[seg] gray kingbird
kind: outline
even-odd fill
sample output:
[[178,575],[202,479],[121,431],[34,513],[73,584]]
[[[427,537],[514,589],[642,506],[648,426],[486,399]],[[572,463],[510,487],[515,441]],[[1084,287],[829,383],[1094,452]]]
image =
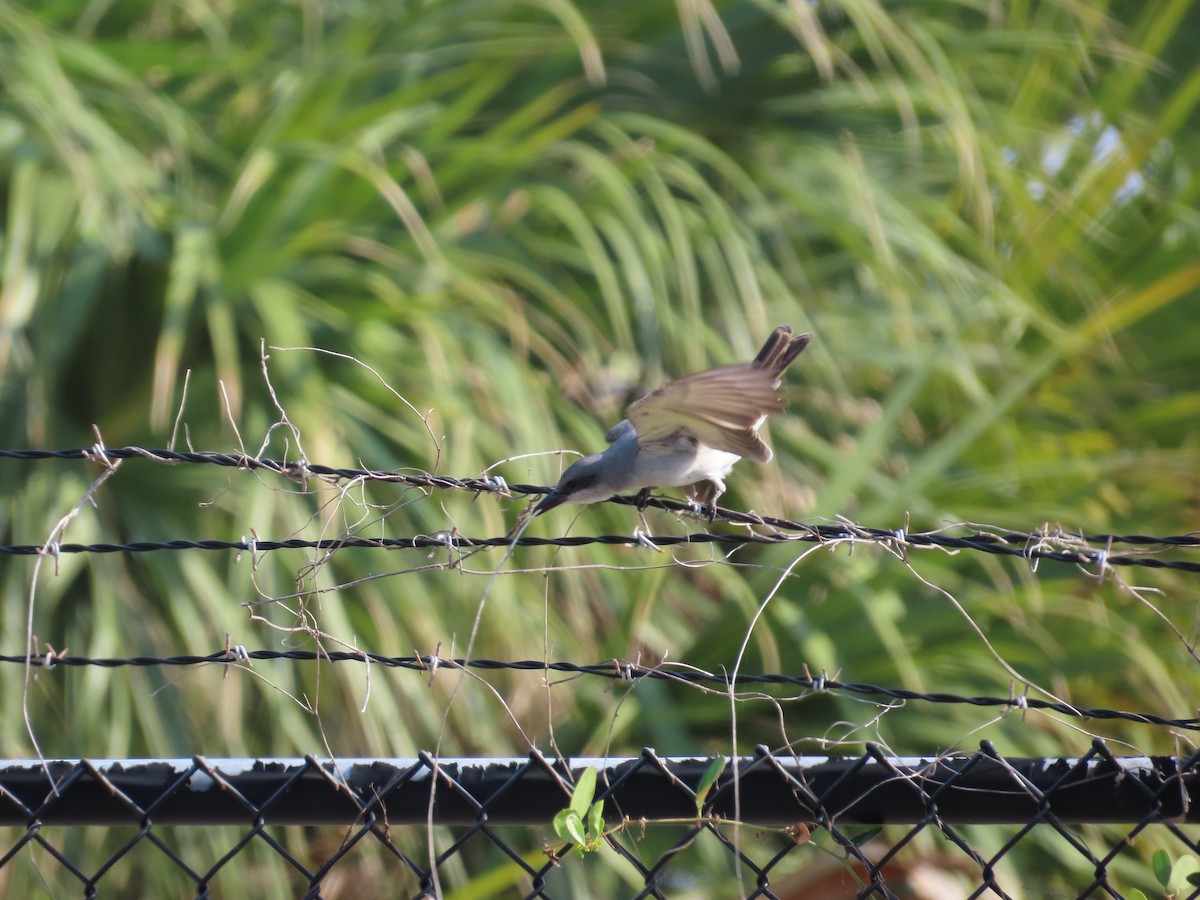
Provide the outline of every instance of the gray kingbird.
[[565,470],[555,488],[534,508],[534,517],[567,502],[590,503],[627,491],[640,491],[643,502],[651,489],[697,485],[694,498],[712,513],[734,463],[743,457],[766,464],[774,454],[757,432],[769,414],[784,410],[778,393],[783,373],[812,340],[811,333],[793,337],[791,326],[781,325],[772,333],[753,362],[710,369],[669,382],[629,404],[625,417],[606,434],[607,450],[581,458]]

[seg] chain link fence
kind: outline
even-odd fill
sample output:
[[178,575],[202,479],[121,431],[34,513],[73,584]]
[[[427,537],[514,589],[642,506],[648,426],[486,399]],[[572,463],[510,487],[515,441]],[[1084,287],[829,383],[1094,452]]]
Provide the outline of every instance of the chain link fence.
[[[622,897],[741,896],[759,898],[1047,896],[1009,865],[1008,855],[1022,841],[1067,846],[1076,854],[1075,895],[1121,897],[1129,884],[1151,881],[1146,864],[1121,865],[1135,841],[1148,841],[1171,852],[1200,855],[1197,770],[1200,757],[1118,757],[1098,740],[1078,759],[1007,759],[986,741],[976,753],[931,759],[897,758],[870,744],[859,757],[799,757],[759,748],[753,756],[724,760],[665,758],[648,749],[634,759],[550,759],[536,752],[518,759],[437,759],[426,752],[411,760],[164,760],[8,762],[0,770],[0,885],[23,865],[75,880],[82,896],[122,896],[148,853],[170,861],[175,877],[169,895],[240,896],[267,854],[283,865],[296,896],[345,897],[364,889],[393,896],[476,896],[575,897],[598,868],[616,870]],[[582,805],[600,804],[601,825],[578,841],[559,839],[554,826],[588,771],[596,773],[596,789]],[[502,876],[504,891],[454,893],[464,874],[490,871]],[[206,849],[177,835],[210,825],[221,840]],[[99,832],[104,838],[80,843],[79,832]],[[992,834],[980,841],[981,822]]]

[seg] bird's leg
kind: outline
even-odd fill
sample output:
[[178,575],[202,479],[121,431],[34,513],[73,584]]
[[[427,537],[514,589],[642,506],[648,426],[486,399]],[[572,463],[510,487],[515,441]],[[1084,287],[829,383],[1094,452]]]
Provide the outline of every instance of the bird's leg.
[[638,514],[640,525],[633,530],[632,537],[641,545],[659,552],[664,552],[650,538],[651,532],[645,514],[645,510],[651,495],[650,487],[643,487],[637,495],[635,505]]
[[692,498],[689,503],[698,515],[706,516],[710,524],[715,520],[716,510],[716,500],[724,491],[724,484],[716,481],[709,480],[700,483],[695,487]]

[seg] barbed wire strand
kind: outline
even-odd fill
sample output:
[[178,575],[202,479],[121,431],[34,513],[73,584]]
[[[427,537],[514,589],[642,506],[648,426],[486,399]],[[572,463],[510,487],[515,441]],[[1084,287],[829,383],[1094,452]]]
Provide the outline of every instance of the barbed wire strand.
[[[1067,551],[1038,546],[1004,544],[939,534],[915,533],[898,537],[892,532],[866,536],[835,526],[812,526],[814,534],[794,535],[732,534],[701,532],[684,535],[649,536],[609,535],[510,538],[506,536],[477,538],[449,533],[390,538],[350,538],[266,540],[203,540],[135,541],[122,543],[58,544],[54,549],[57,554],[139,553],[186,550],[260,552],[293,549],[333,551],[349,548],[382,549],[473,549],[516,546],[525,547],[551,546],[576,547],[591,545],[644,545],[648,542],[660,547],[690,544],[716,544],[734,547],[755,544],[863,542],[914,548],[964,549],[1031,560],[1044,560],[1081,565],[1129,566],[1200,573],[1200,562],[1114,554],[1103,551]],[[44,545],[0,545],[0,555],[36,556],[46,553]]]
[[60,667],[181,667],[211,664],[245,664],[253,660],[281,660],[367,663],[428,673],[452,668],[484,670],[547,671],[604,678],[612,681],[663,680],[726,688],[749,685],[776,685],[797,687],[818,693],[843,692],[894,700],[1052,711],[1083,719],[1125,720],[1138,723],[1200,731],[1200,718],[1170,718],[1151,713],[1089,708],[1031,697],[967,696],[943,692],[924,692],[860,682],[841,682],[826,676],[796,675],[781,673],[741,673],[736,676],[699,670],[650,667],[615,659],[598,664],[583,664],[561,661],[473,659],[446,659],[435,656],[393,657],[364,651],[248,650],[240,646],[204,655],[182,655],[167,657],[142,656],[109,658],[92,658],[48,652],[39,656],[0,655],[0,663],[30,664],[48,670]]
[[[313,476],[341,479],[364,479],[432,489],[459,489],[474,493],[515,494],[538,496],[548,494],[552,488],[547,486],[508,483],[504,479],[486,476],[461,478],[426,473],[416,474],[358,468],[334,467],[301,460],[284,461],[211,451],[178,451],[127,446],[120,448],[105,448],[105,456],[110,459],[139,458],[165,464],[212,464],[249,470],[267,470],[297,481]],[[1130,534],[1093,534],[1073,533],[1055,527],[1032,532],[980,532],[973,536],[975,540],[1013,543],[1028,540],[1077,540],[1090,543],[1176,546],[1184,548],[1200,548],[1200,532],[1169,536]],[[896,540],[895,530],[854,527],[853,535],[847,535],[845,525],[820,526],[717,507],[715,518],[737,524],[757,524],[796,530],[835,537],[883,537]],[[0,457],[21,460],[66,459],[90,460],[94,458],[92,447],[59,450],[29,449],[22,450],[0,449]],[[650,498],[648,505],[676,512],[695,512],[695,506],[665,498]],[[625,505],[634,505],[639,502],[635,496],[618,496],[605,501]],[[907,536],[930,538],[929,543],[937,543],[938,533],[929,532]]]
[[[709,532],[648,538],[656,546],[709,543],[731,546],[793,542],[870,542],[904,547],[975,551],[1030,560],[1045,560],[1078,565],[1133,566],[1200,573],[1200,562],[1111,553],[1113,545],[1181,549],[1200,548],[1200,533],[1160,536],[1137,534],[1082,534],[1049,527],[1029,532],[975,530],[967,535],[872,528],[850,523],[815,525],[717,507],[713,519],[733,524],[774,528],[775,534],[716,534]],[[550,487],[526,484],[510,484],[496,477],[463,478],[328,466],[301,460],[292,462],[210,451],[178,451],[128,446],[104,450],[106,460],[138,458],[165,464],[211,464],[248,470],[266,470],[300,482],[314,476],[334,481],[363,479],[426,489],[460,489],[475,493],[545,495]],[[478,548],[513,546],[509,537],[472,538],[449,534],[381,539],[345,538],[320,540],[253,541],[186,540],[80,544],[63,544],[56,548],[59,553],[95,553],[200,550],[265,551],[287,549],[337,550],[346,547],[382,549]],[[520,537],[516,546],[583,546],[591,544],[630,545],[647,541],[619,534],[546,538]],[[93,448],[61,449],[0,450],[0,457],[21,460],[94,460]],[[695,512],[694,506],[667,498],[651,498],[645,505],[679,513]],[[0,555],[36,555],[45,551],[41,545],[0,545]],[[612,497],[608,502],[629,505],[639,502],[635,497]]]

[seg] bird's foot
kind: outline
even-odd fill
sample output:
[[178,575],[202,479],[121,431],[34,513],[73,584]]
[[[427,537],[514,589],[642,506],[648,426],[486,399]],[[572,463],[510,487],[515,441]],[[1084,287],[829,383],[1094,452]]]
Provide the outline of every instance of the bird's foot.
[[725,484],[718,480],[705,480],[694,485],[689,501],[689,507],[699,516],[704,516],[710,524],[715,520],[717,509],[717,500],[725,491]]
[[710,525],[714,522],[717,508],[715,502],[704,502],[692,496],[685,501],[688,507],[690,513],[698,518],[706,518]]
[[635,505],[639,512],[639,514],[643,513],[646,508],[651,497],[651,490],[648,486],[640,490],[635,499]]

